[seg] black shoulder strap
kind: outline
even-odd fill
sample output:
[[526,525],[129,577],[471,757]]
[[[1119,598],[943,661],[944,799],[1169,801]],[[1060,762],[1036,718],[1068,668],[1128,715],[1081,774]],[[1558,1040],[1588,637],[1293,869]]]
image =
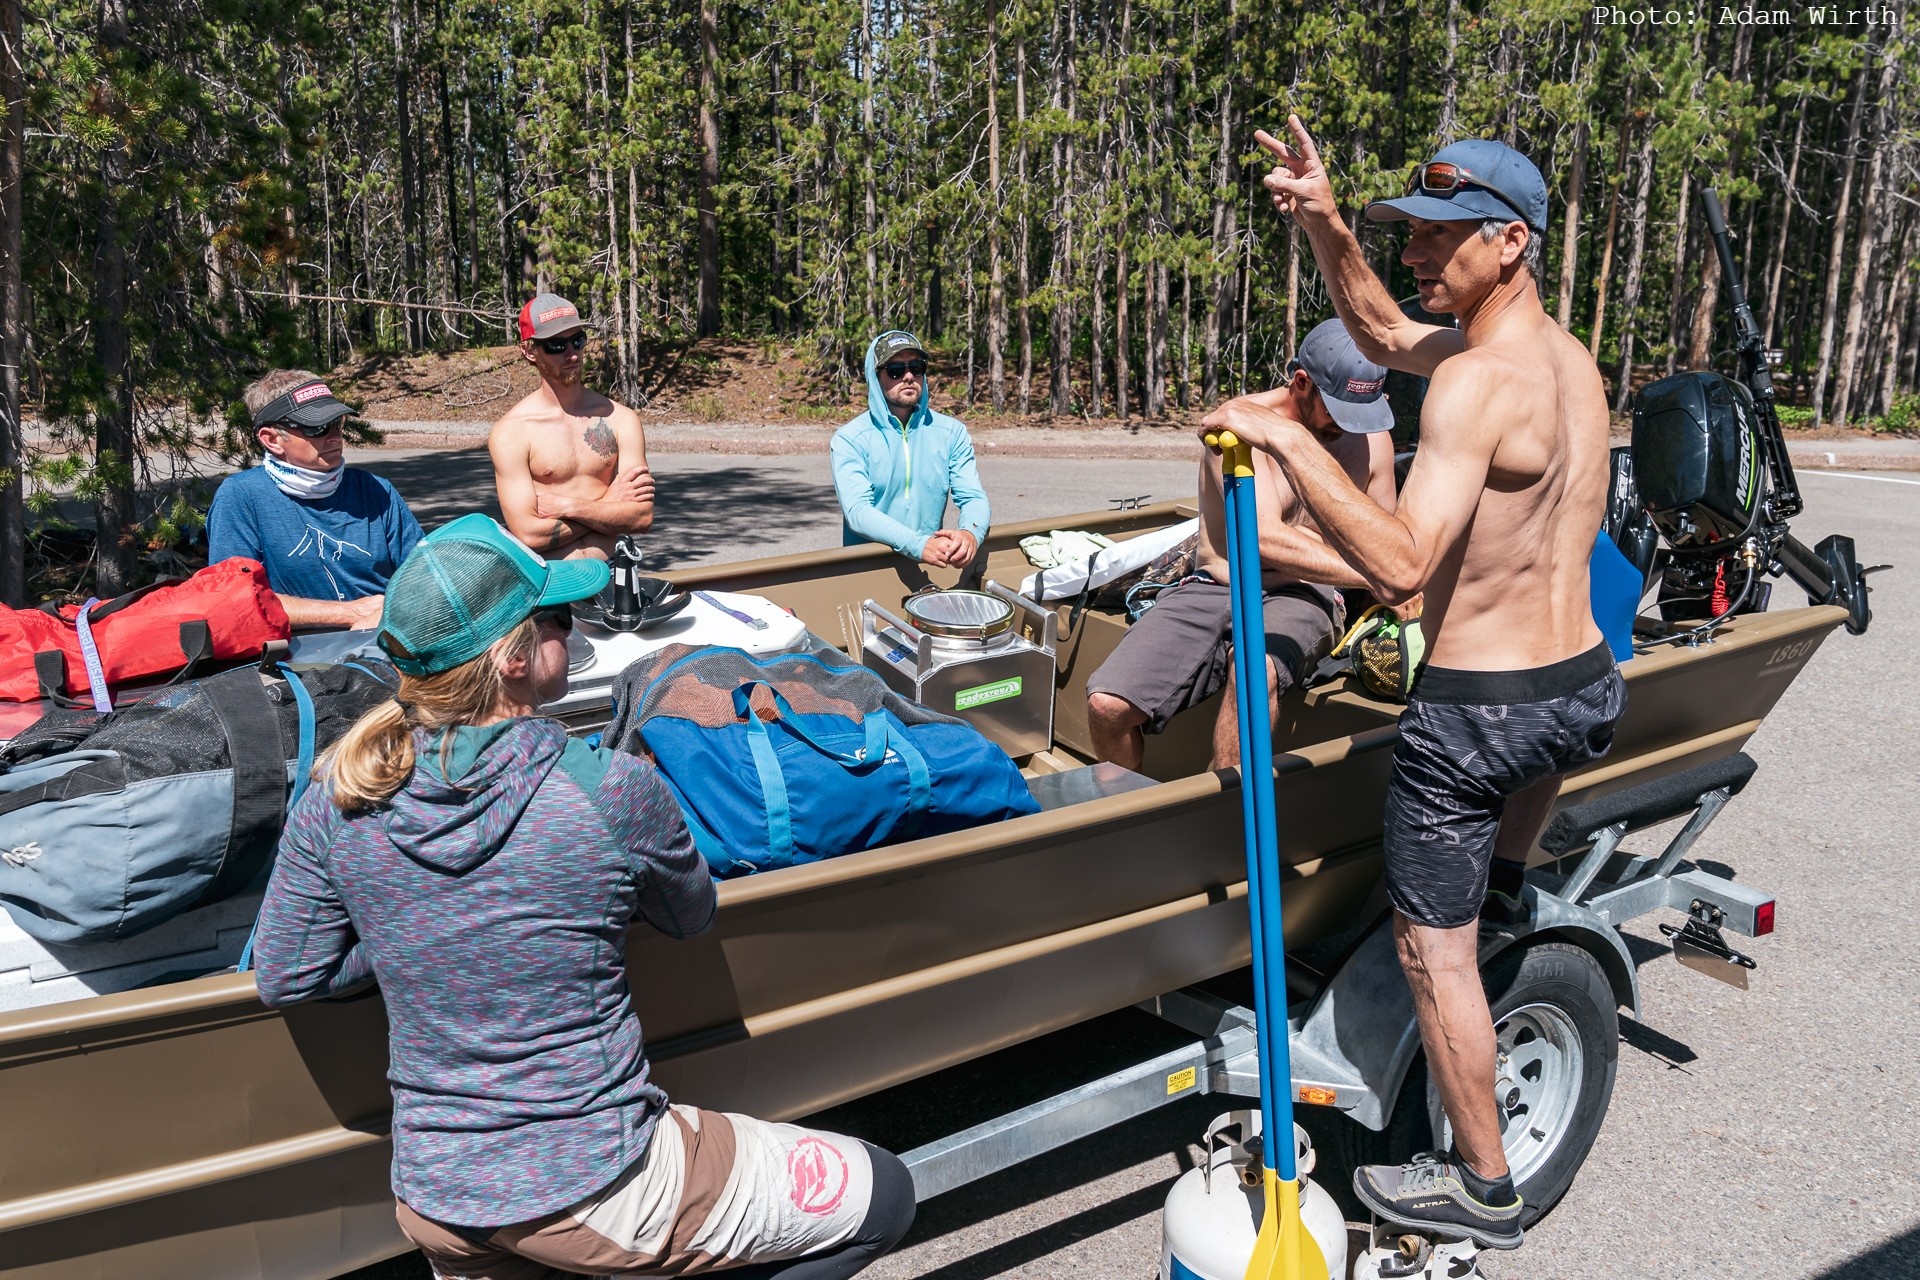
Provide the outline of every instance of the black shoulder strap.
[[201,681],[197,687],[215,711],[225,737],[233,772],[233,800],[228,839],[221,866],[194,906],[216,902],[247,886],[271,857],[283,822],[287,800],[286,753],[275,711],[257,669],[250,666]]

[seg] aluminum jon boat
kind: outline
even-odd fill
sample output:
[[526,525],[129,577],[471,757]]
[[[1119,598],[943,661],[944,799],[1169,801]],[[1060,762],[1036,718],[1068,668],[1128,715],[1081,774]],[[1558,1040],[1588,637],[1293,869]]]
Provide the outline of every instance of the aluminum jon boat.
[[[1089,610],[1058,643],[1050,745],[1020,759],[1046,809],[1032,817],[722,884],[718,921],[708,936],[682,943],[636,929],[628,953],[656,1078],[676,1099],[783,1119],[801,1116],[1245,966],[1249,958],[1238,778],[1208,770],[1210,711],[1191,711],[1151,744],[1143,775],[1090,764],[1084,684],[1125,632],[1125,618]],[[405,1251],[389,1198],[385,1018],[378,994],[275,1013],[259,1004],[249,975],[219,973],[0,1014],[0,1278],[138,1276],[145,1280],[331,1276]],[[1380,913],[1380,821],[1398,709],[1337,683],[1283,699],[1275,734],[1288,938],[1297,947],[1352,929]],[[1611,756],[1568,781],[1564,807],[1737,753],[1846,610],[1808,607],[1734,617],[1704,646],[1659,648],[1625,665],[1631,700]],[[878,548],[855,547],[672,574],[686,588],[764,596],[795,614],[817,640],[859,654],[869,598],[889,607],[928,582],[919,569]],[[1129,539],[1193,514],[1164,503],[1134,512],[1077,516],[995,529],[986,577],[1015,584],[1028,572],[1018,539],[1066,526]],[[567,713],[584,729],[605,707]]]

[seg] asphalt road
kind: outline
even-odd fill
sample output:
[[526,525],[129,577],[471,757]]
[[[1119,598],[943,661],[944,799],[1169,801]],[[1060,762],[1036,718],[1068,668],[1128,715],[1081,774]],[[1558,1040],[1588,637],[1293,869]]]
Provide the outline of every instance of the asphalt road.
[[[1904,908],[1920,883],[1909,858],[1920,811],[1910,738],[1920,714],[1911,640],[1920,624],[1920,485],[1913,478],[1801,472],[1807,510],[1795,527],[1809,546],[1831,531],[1852,534],[1863,561],[1898,566],[1875,578],[1875,625],[1866,637],[1831,636],[1748,746],[1761,771],[1693,851],[1779,896],[1778,932],[1748,947],[1760,964],[1747,993],[1676,966],[1650,917],[1628,926],[1641,967],[1645,1022],[1623,1019],[1619,1074],[1606,1127],[1574,1188],[1517,1253],[1482,1255],[1485,1276],[1850,1280],[1920,1279],[1920,1189],[1911,1119],[1920,1086],[1920,969]],[[865,1273],[877,1280],[1152,1276],[1158,1261],[1160,1206],[1219,1102],[1201,1098],[1175,1106],[926,1203],[904,1248]],[[661,528],[648,547],[661,568],[834,545],[838,526],[823,459],[659,455]],[[871,1099],[821,1119],[901,1150],[1082,1081],[1170,1042],[1152,1020],[1128,1012]],[[1195,472],[1185,463],[985,459],[982,470],[1000,520],[1105,507],[1107,497],[1190,495]],[[446,454],[374,461],[412,496],[433,488],[445,496],[416,506],[429,523],[475,506],[458,492],[467,465],[475,495],[483,489],[485,456]],[[426,1274],[416,1258],[362,1273],[393,1278]],[[1658,847],[1659,833],[1643,833],[1629,847]],[[1776,604],[1798,604],[1798,592],[1779,586]]]

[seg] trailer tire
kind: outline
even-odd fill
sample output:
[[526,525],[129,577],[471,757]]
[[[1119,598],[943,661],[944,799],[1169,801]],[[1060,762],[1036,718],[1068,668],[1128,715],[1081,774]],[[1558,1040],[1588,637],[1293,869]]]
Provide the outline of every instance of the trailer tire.
[[[1522,1224],[1530,1226],[1565,1195],[1601,1131],[1614,1086],[1618,1059],[1619,1027],[1615,993],[1600,962],[1584,948],[1564,942],[1544,942],[1503,953],[1482,973],[1503,1059],[1495,1089],[1501,1094],[1505,1141],[1518,1192],[1526,1202]],[[1422,1057],[1407,1076],[1384,1136],[1393,1161],[1405,1160],[1418,1151],[1447,1148],[1452,1136]]]

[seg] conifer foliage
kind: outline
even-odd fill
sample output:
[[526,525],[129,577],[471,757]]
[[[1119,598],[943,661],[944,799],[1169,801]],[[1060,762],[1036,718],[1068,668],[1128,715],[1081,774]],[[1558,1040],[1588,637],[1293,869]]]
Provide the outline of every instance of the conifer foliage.
[[1552,192],[1544,300],[1612,376],[1618,403],[1645,377],[1725,359],[1722,283],[1700,211],[1709,182],[1728,204],[1746,285],[1804,419],[1920,418],[1920,199],[1916,56],[1905,0],[1857,25],[1748,23],[1777,11],[1696,6],[1694,25],[1657,25],[1572,0],[1351,0],[1254,8],[1242,0],[198,0],[0,0],[0,398],[0,596],[19,599],[22,419],[68,445],[37,465],[99,504],[101,593],[131,581],[141,533],[191,514],[135,507],[136,486],[220,420],[230,450],[245,434],[231,407],[241,382],[274,362],[329,366],[371,352],[504,342],[517,303],[538,288],[572,295],[599,320],[615,390],[638,401],[650,349],[714,333],[764,337],[813,352],[823,378],[848,383],[876,326],[913,326],[954,363],[981,409],[1153,418],[1275,380],[1296,338],[1328,309],[1304,245],[1266,203],[1252,132],[1298,110],[1317,137],[1372,260],[1406,294],[1396,232],[1358,218],[1364,199],[1399,193],[1411,165],[1454,137],[1499,137],[1534,157]]

